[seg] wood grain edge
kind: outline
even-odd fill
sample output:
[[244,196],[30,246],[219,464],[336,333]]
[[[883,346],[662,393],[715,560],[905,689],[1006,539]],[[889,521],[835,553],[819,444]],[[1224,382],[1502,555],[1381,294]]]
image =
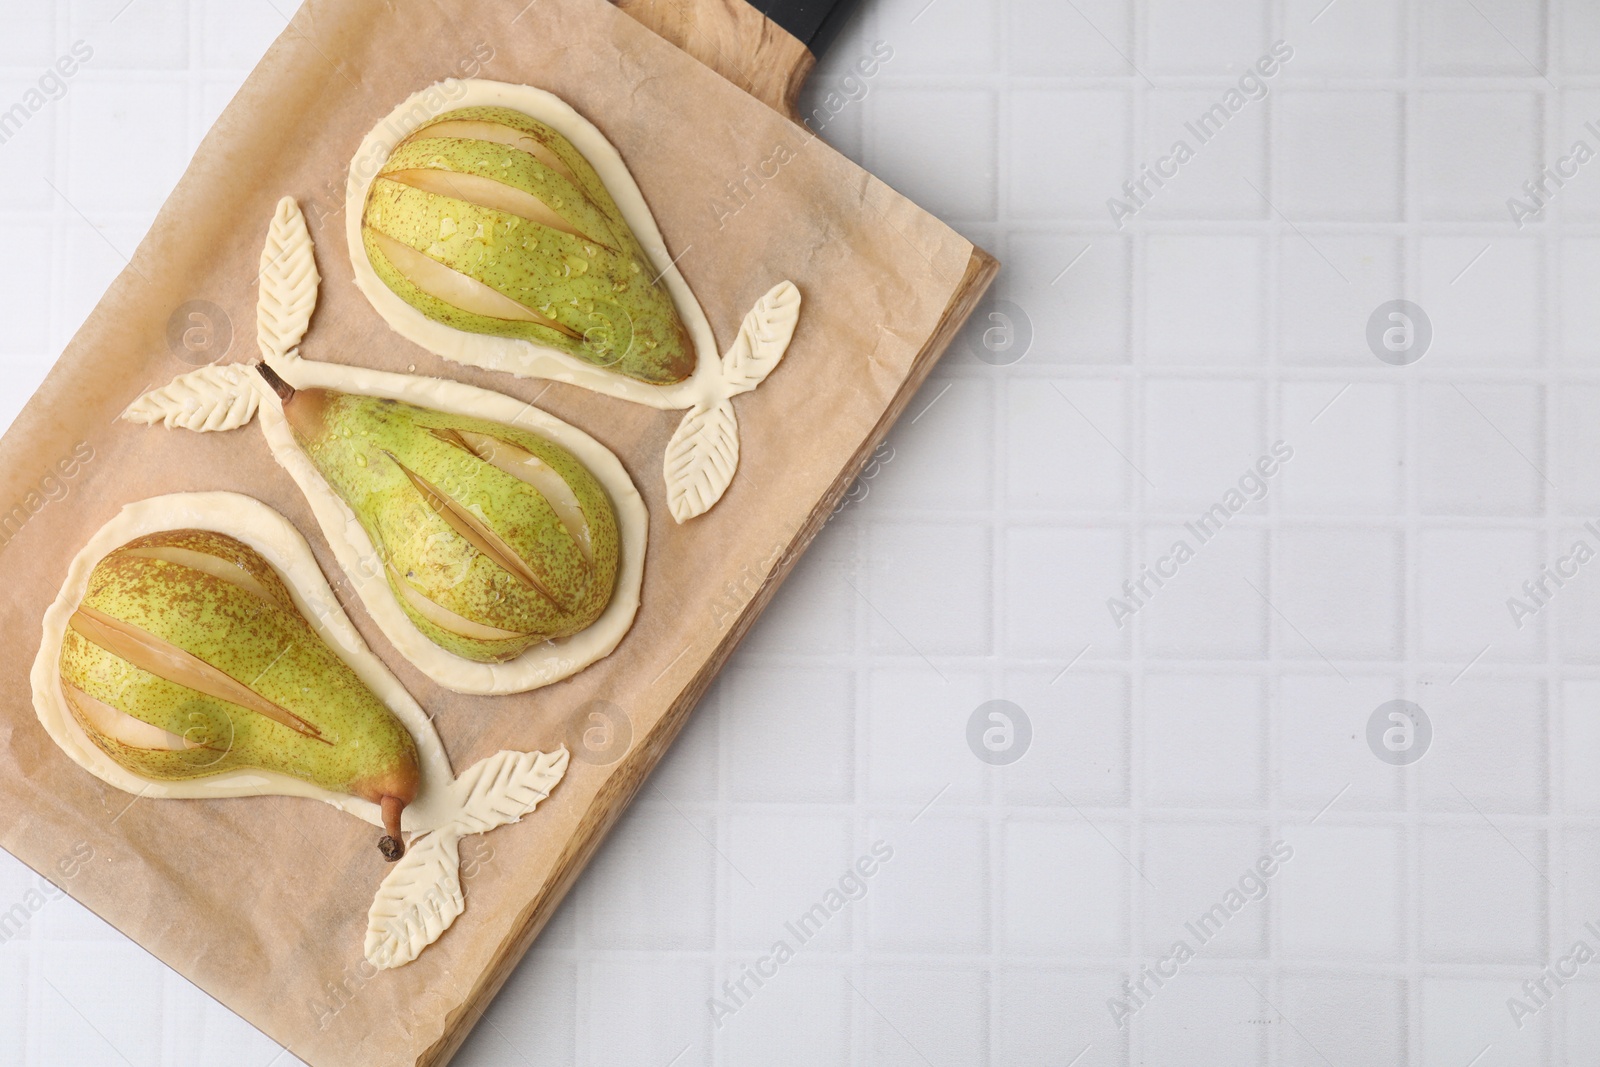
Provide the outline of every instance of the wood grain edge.
[[817,61],[805,44],[743,0],[612,0],[619,9],[792,121],[800,122],[797,105],[800,92]]
[[518,965],[591,858],[676,739],[700,700],[825,524],[866,463],[892,428],[992,283],[1001,265],[995,258],[975,245],[965,272],[936,329],[914,359],[905,380],[866,439],[810,513],[767,578],[732,623],[727,634],[674,703],[603,784],[557,861],[553,875],[519,915],[514,930],[451,1018],[442,1037],[416,1061],[416,1067],[445,1067],[460,1048],[478,1019]]

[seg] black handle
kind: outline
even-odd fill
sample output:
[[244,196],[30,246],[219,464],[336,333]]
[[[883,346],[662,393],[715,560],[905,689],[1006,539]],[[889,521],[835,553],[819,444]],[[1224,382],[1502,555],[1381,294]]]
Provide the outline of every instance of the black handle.
[[768,18],[779,25],[807,46],[813,55],[820,58],[836,38],[860,0],[751,0],[752,4]]

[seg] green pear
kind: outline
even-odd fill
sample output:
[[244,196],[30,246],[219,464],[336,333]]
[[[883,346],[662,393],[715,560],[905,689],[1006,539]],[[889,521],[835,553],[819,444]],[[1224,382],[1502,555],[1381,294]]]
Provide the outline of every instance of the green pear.
[[178,782],[245,769],[278,772],[333,792],[360,797],[380,805],[388,834],[379,847],[391,861],[403,854],[400,824],[403,808],[414,801],[421,783],[417,750],[404,725],[309,624],[276,571],[259,553],[235,538],[209,531],[180,529],[139,538],[110,553],[97,564],[63,638],[59,672],[67,704],[86,733],[105,754],[131,773],[155,782]]
[[564,136],[528,115],[505,107],[475,107],[444,113],[400,143],[372,183],[363,214],[363,241],[370,262],[382,282],[426,317],[466,332],[525,339],[643,382],[660,385],[682,381],[693,373],[697,354],[670,295],[593,166]]
[[293,390],[262,364],[260,370],[283,398],[283,410],[297,441],[332,488],[350,506],[384,562],[387,582],[404,612],[424,635],[453,654],[484,663],[514,658],[535,643],[573,635],[592,624],[605,609],[613,594],[619,557],[619,534],[614,510],[602,485],[570,452],[537,434],[488,420],[448,414],[392,400],[317,389]]

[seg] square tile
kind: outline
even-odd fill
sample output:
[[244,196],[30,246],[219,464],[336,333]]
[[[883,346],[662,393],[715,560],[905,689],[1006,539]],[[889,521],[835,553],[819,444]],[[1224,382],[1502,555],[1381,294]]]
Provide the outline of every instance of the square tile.
[[1600,814],[1600,778],[1588,773],[1587,759],[1580,754],[1597,750],[1593,746],[1600,745],[1600,681],[1569,679],[1562,683],[1561,697],[1563,712],[1559,718],[1562,759],[1560,769],[1565,810],[1588,815]]
[[1268,5],[1262,0],[1194,0],[1147,0],[1145,5],[1146,51],[1151,74],[1239,74],[1268,49]]
[[1423,0],[1420,36],[1422,69],[1429,74],[1471,75],[1507,74],[1528,77],[1545,74],[1545,33],[1544,3],[1518,3],[1513,0],[1476,0],[1470,5],[1451,0]]
[[1161,807],[1254,807],[1264,804],[1268,741],[1266,713],[1262,681],[1245,675],[1151,673],[1145,677],[1142,718],[1145,756],[1144,793],[1146,804]]
[[[162,117],[187,114],[187,91],[182,83],[153,81],[139,84],[136,91],[126,83],[82,81],[73,85],[70,99],[72,121],[67,125],[69,182],[57,184],[74,206],[110,236],[100,211],[145,211],[153,215],[175,185],[190,160],[184,125]],[[139,167],[117,167],[109,162],[135,156],[141,161]],[[135,242],[117,246],[124,255],[131,255]]]
[[1420,398],[1420,500],[1424,512],[1435,514],[1528,516],[1541,512],[1546,485],[1544,447],[1544,391],[1534,385],[1457,385],[1453,383],[1423,386]]
[[975,969],[953,970],[923,968],[875,968],[864,973],[857,999],[872,998],[864,1016],[867,1032],[865,1039],[868,1062],[886,1067],[926,1067],[929,1054],[954,1063],[981,1063],[985,1054],[988,1013],[987,975]]
[[[936,90],[883,87],[865,103],[873,133],[867,148],[867,169],[929,211],[945,219],[983,220],[996,218],[996,99],[991,92],[976,90]],[[953,156],[949,146],[961,144],[964,151]],[[931,113],[940,116],[937,123],[927,121]]]
[[1145,824],[1143,853],[1138,857],[1145,879],[1137,882],[1144,901],[1139,942],[1144,954],[1165,954],[1177,941],[1185,941],[1203,959],[1257,959],[1266,955],[1267,902],[1280,871],[1275,861],[1265,864],[1274,874],[1264,877],[1256,864],[1271,851],[1262,830],[1255,827],[1149,821]]
[[722,694],[727,678],[725,674],[717,679],[690,715],[680,734],[652,774],[651,784],[677,803],[711,803],[717,799],[719,790],[719,770],[722,709]]
[[1426,757],[1417,766],[1423,803],[1427,809],[1491,815],[1505,813],[1529,815],[1542,814],[1546,808],[1548,713],[1544,683],[1536,680],[1480,679],[1468,675],[1451,684],[1428,685],[1417,701],[1430,716],[1434,739]]
[[[1001,950],[1009,954],[1054,957],[1117,957],[1129,949],[1129,897],[1131,880],[1138,878],[1129,861],[1127,827],[1099,821],[1093,826],[1072,810],[1063,808],[1061,817],[1048,821],[1009,820],[1003,831],[1004,861],[998,937]],[[1075,902],[1072,907],[1061,907],[1064,898]]]
[[1280,179],[1274,204],[1289,218],[1296,221],[1396,221],[1403,215],[1404,128],[1402,98],[1396,93],[1341,90],[1322,92],[1286,91],[1277,96],[1277,149]]
[[1092,650],[1069,670],[1007,671],[1001,691],[1003,698],[1013,701],[1029,715],[1033,734],[1024,759],[993,771],[1007,805],[1039,805],[1058,809],[1065,800],[1081,807],[1127,807],[1129,800],[1130,683],[1127,674],[1109,671],[1092,663]]
[[1349,672],[1347,680],[1325,671],[1318,674],[1286,674],[1280,679],[1276,711],[1280,724],[1280,774],[1278,787],[1281,803],[1305,813],[1308,820],[1327,809],[1329,813],[1357,810],[1396,810],[1404,807],[1405,770],[1380,761],[1367,746],[1366,726],[1374,711],[1387,701],[1408,696],[1400,678]]
[[6,230],[18,247],[26,247],[32,250],[28,257],[0,257],[0,318],[8,324],[6,330],[0,333],[0,356],[17,355],[43,357],[51,350],[49,330],[52,283],[53,242],[50,225],[11,225]]
[[[1186,1067],[1256,1067],[1264,1062],[1267,1029],[1258,1023],[1270,1010],[1251,987],[1236,975],[1194,973],[1157,990],[1130,1022],[1141,1034],[1146,1064],[1182,1064]],[[1258,988],[1263,988],[1264,976],[1256,975],[1251,979]]]
[[1522,582],[1536,575],[1544,559],[1540,535],[1532,531],[1516,528],[1451,529],[1443,526],[1424,529],[1417,538],[1416,630],[1422,655],[1432,660],[1459,663],[1464,667],[1480,653],[1489,662],[1541,659],[1544,640],[1544,616],[1539,616],[1519,631],[1514,628],[1506,608],[1506,599],[1520,591]]
[[989,870],[989,829],[983,821],[944,816],[935,808],[913,823],[875,821],[871,833],[891,846],[892,858],[884,861],[867,898],[867,942],[876,952],[978,952],[986,948],[989,937],[989,895],[992,885]]
[[161,1056],[161,1026],[151,1024],[162,1013],[162,964],[129,941],[117,946],[60,943],[37,957],[33,972],[38,1063],[109,1064],[120,1058],[139,1065],[158,1063]]
[[1406,295],[1401,282],[1399,241],[1382,235],[1343,235],[1320,232],[1284,235],[1279,245],[1277,312],[1283,362],[1296,365],[1338,366],[1369,370],[1378,365],[1367,339],[1368,324],[1378,306]]
[[[1203,543],[1186,528],[1150,527],[1145,536],[1145,554],[1155,571],[1174,570],[1174,576],[1140,605],[1135,601],[1137,620],[1145,638],[1145,653],[1158,658],[1258,659],[1264,656],[1267,626],[1266,545],[1262,531],[1252,528],[1224,529]],[[1188,546],[1194,557],[1180,564],[1180,545]]]
[[1273,537],[1275,557],[1273,598],[1276,647],[1280,656],[1293,659],[1373,660],[1396,659],[1402,654],[1406,587],[1401,533],[1393,530],[1323,524],[1281,526]]
[[69,32],[72,38],[89,41],[94,49],[93,64],[100,69],[181,69],[187,66],[189,55],[189,5],[173,3],[126,4],[125,0],[72,0]]
[[[824,899],[830,890],[837,890],[845,899],[854,900],[870,891],[870,882],[850,873],[856,857],[851,851],[851,820],[827,814],[749,814],[729,815],[728,860],[738,868],[729,883],[728,919],[731,943],[742,952],[766,951],[779,940],[797,938],[785,924],[793,924],[807,933],[806,946],[828,951],[848,951],[855,906],[847,905],[835,912]],[[822,913],[812,911],[821,902],[830,916],[822,923]]]
[[896,76],[909,75],[940,76],[955,68],[975,73],[993,69],[997,61],[1002,5],[999,0],[974,0],[957,4],[928,4],[926,0],[886,0],[871,11],[878,25],[880,36],[887,36],[892,26],[894,56],[885,66]]
[[1008,169],[1011,213],[1020,218],[1106,220],[1108,197],[1120,196],[1119,186],[1132,172],[1128,159],[1130,131],[1133,127],[1130,96],[1123,91],[1059,90],[1041,91],[1021,90],[1010,95],[1010,119],[1013,131]]
[[1008,382],[1004,389],[1005,479],[1007,504],[1020,509],[1049,508],[1096,511],[1120,509],[1128,499],[1130,479],[1138,477],[1125,458],[1130,446],[1127,422],[1127,390],[1121,382],[1090,380],[1063,382],[1029,379]]
[[1399,385],[1329,381],[1285,382],[1281,387],[1282,426],[1294,455],[1283,464],[1278,480],[1283,510],[1291,514],[1338,514],[1389,515],[1403,507],[1406,451],[1403,442],[1404,392]]
[[[1136,160],[1136,172],[1118,177],[1118,188],[1104,194],[1120,201],[1113,221],[1124,225],[1129,219],[1168,220],[1263,219],[1269,215],[1266,161],[1269,102],[1259,94],[1245,95],[1229,83],[1221,82],[1211,89],[1150,89],[1146,95],[1145,136]],[[1132,188],[1120,188],[1123,181],[1133,182]]]
[[1575,74],[1600,73],[1600,10],[1583,0],[1558,0],[1562,30],[1560,46],[1560,61],[1564,72]]
[[1145,488],[1151,502],[1163,508],[1199,513],[1219,502],[1269,449],[1262,387],[1256,382],[1152,377],[1145,382],[1143,397],[1146,440],[1141,454],[1132,455],[1149,480]]
[[578,996],[579,1042],[587,1064],[667,1063],[690,1045],[706,1047],[713,1029],[707,1003],[716,988],[711,969],[699,963],[609,960],[601,959],[585,966]]
[[[1600,984],[1590,980],[1583,980],[1569,985],[1562,993],[1566,1017],[1565,1033],[1568,1062],[1587,1062],[1600,1056],[1600,1029],[1594,1025],[1595,1018],[1600,1015]],[[1554,1012],[1542,1011],[1527,1024],[1531,1028],[1557,1030],[1555,1020],[1549,1018]]]
[[584,925],[589,943],[607,949],[704,950],[712,946],[716,877],[727,862],[717,855],[715,819],[700,815],[686,816],[648,793],[621,818],[587,868]]
[[1409,132],[1415,140],[1418,169],[1414,182],[1424,219],[1502,220],[1506,217],[1505,198],[1514,194],[1523,182],[1538,169],[1542,125],[1540,99],[1534,92],[1423,92],[1416,102],[1416,127]]
[[1493,1050],[1480,1061],[1481,1065],[1493,1061],[1507,1065],[1551,1062],[1546,1057],[1548,1038],[1554,1027],[1554,1012],[1547,1012],[1529,1021],[1521,1031],[1512,1025],[1506,1005],[1508,995],[1515,992],[1514,985],[1502,979],[1424,978],[1421,983],[1421,1056],[1417,1061],[1424,1067],[1458,1067],[1491,1045]]
[[727,783],[731,795],[740,800],[767,801],[848,801],[852,796],[854,777],[854,679],[851,673],[832,669],[735,667],[728,670],[722,693],[724,744],[728,762]]
[[984,525],[880,523],[868,530],[866,572],[857,589],[870,608],[870,647],[877,652],[915,657],[987,652],[990,642],[992,571],[990,531]]
[[[1074,235],[1018,233],[1009,239],[1009,253],[994,292],[1022,309],[1032,333],[1032,344],[1025,357],[1026,364],[1065,365],[1128,363],[1131,320],[1131,272],[1127,239],[1098,234],[1087,240]],[[957,358],[977,357],[956,350]]]
[[1590,366],[1595,356],[1600,356],[1600,303],[1590,299],[1591,294],[1600,290],[1600,239],[1569,237],[1560,242],[1560,268],[1559,299],[1561,331],[1560,352],[1567,361]]
[[[545,1067],[576,1063],[576,1036],[578,969],[571,960],[535,951],[514,969],[505,986],[484,1012],[482,1022],[471,1031],[458,1056],[466,1062],[529,1064]],[[249,1061],[268,1062],[270,1054]],[[203,1059],[196,1062],[223,1062],[217,1059]],[[541,934],[540,947],[546,944]]]
[[1426,355],[1431,365],[1529,367],[1539,364],[1543,350],[1542,311],[1542,251],[1537,240],[1434,237],[1421,239],[1421,295],[1416,299],[1431,321],[1433,341]]
[[1407,927],[1403,907],[1404,858],[1402,830],[1392,827],[1320,825],[1288,828],[1284,834],[1293,853],[1284,863],[1275,889],[1281,949],[1295,957],[1386,960],[1401,945]]
[[990,1027],[992,1052],[988,1062],[995,1065],[1068,1063],[1074,1054],[1082,1057],[1074,1067],[1126,1067],[1128,1030],[1117,1026],[1104,1005],[1127,975],[1121,970],[1066,971],[1058,969],[1033,970],[1017,966],[1003,966],[994,973]]
[[1287,0],[1284,33],[1293,47],[1293,58],[1284,64],[1286,80],[1333,76],[1395,76],[1404,72],[1407,8],[1387,0],[1340,0],[1332,5],[1326,0]]
[[[852,1019],[858,1011],[871,1013],[849,986],[849,969],[841,962],[803,956],[785,965],[776,979],[760,989],[731,1016],[721,1018],[716,1040],[732,1062],[770,1064],[774,1067],[812,1067],[816,1064],[847,1062],[850,1056]],[[595,1063],[655,1061],[596,1059]],[[676,1050],[671,1050],[660,1062],[667,1063]],[[690,1011],[704,1012],[698,1005]]]
[[1115,625],[1106,608],[1106,597],[1115,595],[1129,573],[1127,532],[1118,528],[1014,527],[1005,532],[1006,611],[1004,628],[1006,652],[1015,656],[1046,656],[1068,660],[1086,645],[1095,645],[1103,656],[1126,648],[1127,631]]
[[941,508],[989,508],[993,499],[992,452],[995,433],[991,387],[985,381],[955,380],[948,382],[949,391],[930,399],[931,406],[911,408],[912,416],[895,425],[888,442],[892,453],[883,452],[876,475],[866,482],[868,509],[935,505]]
[[970,804],[986,800],[990,766],[975,757],[967,745],[967,723],[977,707],[996,696],[983,676],[967,671],[947,671],[944,680],[919,663],[916,667],[874,669],[867,678],[868,719],[865,766],[868,793],[875,802],[911,805],[914,812],[937,799]]
[[0,43],[0,66],[44,70],[52,64],[59,54],[55,47],[56,7],[49,5],[25,5],[8,11],[6,33]]
[[1445,963],[1514,963],[1538,968],[1545,962],[1546,882],[1542,873],[1548,863],[1543,832],[1512,826],[1497,827],[1480,823],[1463,827],[1428,826],[1421,837],[1422,897],[1422,951],[1426,961]]
[[1264,250],[1260,241],[1250,237],[1196,236],[1151,236],[1146,243],[1147,304],[1143,314],[1147,350],[1151,363],[1212,366],[1259,363],[1263,355],[1262,267]]
[[[1361,1064],[1365,1067],[1403,1067],[1407,1062],[1406,1050],[1409,1038],[1406,1010],[1406,990],[1403,982],[1379,976],[1340,977],[1311,975],[1287,975],[1278,982],[1284,1019],[1292,1019],[1296,1036],[1285,1040],[1287,1067],[1326,1067],[1327,1062]],[[1351,1019],[1361,1019],[1361,1026],[1350,1026]]]
[[1008,27],[1005,56],[1011,75],[1055,76],[1064,70],[1084,75],[1126,75],[1134,72],[1128,61],[1132,54],[1132,25],[1134,5],[1130,0],[1079,0],[1069,7],[1052,0],[1012,0],[1005,4]]
[[[53,212],[61,202],[49,183],[61,186],[54,157],[58,136],[56,126],[63,104],[46,99],[31,79],[0,75],[0,117],[0,185],[16,209],[44,213]],[[48,214],[34,221],[48,222]]]
[[[850,527],[850,519],[835,516],[794,568],[782,587],[782,595],[775,596],[747,635],[743,647],[753,652],[818,654],[839,653],[854,650],[860,599],[847,582],[855,573],[859,530]],[[863,491],[870,497],[877,479],[866,479]],[[884,456],[899,458],[892,444]],[[857,507],[851,504],[840,515]]]
[[1508,191],[1507,213],[1520,231],[1536,236],[1539,224],[1548,222],[1550,205],[1554,204],[1564,222],[1593,222],[1600,218],[1600,192],[1595,189],[1593,179],[1596,168],[1591,167],[1598,139],[1589,126],[1600,126],[1600,91],[1593,89],[1568,89],[1559,93],[1560,130],[1551,135],[1543,168],[1536,174],[1530,174],[1518,190]]
[[[1571,938],[1591,939],[1594,935],[1583,928],[1583,924],[1593,921],[1600,927],[1600,876],[1600,829],[1568,827],[1562,834],[1562,848],[1552,856],[1550,877],[1560,888],[1559,901],[1569,919]],[[1551,948],[1556,954],[1567,955],[1571,941],[1564,932],[1558,935]]]
[[190,9],[196,11],[201,24],[201,62],[209,68],[251,71],[265,53],[265,48],[284,30],[284,19],[269,5],[242,7],[227,0],[201,0]]

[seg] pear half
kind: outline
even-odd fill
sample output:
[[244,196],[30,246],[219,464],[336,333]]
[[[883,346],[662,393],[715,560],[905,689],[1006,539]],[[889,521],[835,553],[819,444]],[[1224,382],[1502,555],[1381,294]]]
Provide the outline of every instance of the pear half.
[[564,135],[527,114],[508,107],[478,106],[448,112],[423,125],[398,145],[371,184],[363,209],[361,236],[367,258],[381,282],[425,317],[465,332],[528,340],[649,385],[671,385],[687,379],[696,367],[696,351],[671,296],[595,168]]
[[514,658],[535,644],[574,635],[596,622],[611,601],[619,568],[620,534],[613,504],[597,478],[567,450],[538,434],[491,421],[442,412],[392,399],[315,388],[293,389],[265,364],[258,369],[277,392],[293,438],[327,483],[355,515],[381,557],[387,582],[403,612],[422,634],[446,651],[476,662],[495,663]]
[[379,805],[387,833],[379,847],[390,861],[404,854],[400,826],[403,810],[417,798],[421,779],[417,746],[405,726],[310,625],[274,568],[255,549],[225,534],[191,528],[145,535],[105,555],[90,573],[85,593],[68,620],[59,658],[59,679],[67,707],[92,743],[124,770],[151,782],[178,782],[249,769],[284,774],[330,792],[347,794]]

